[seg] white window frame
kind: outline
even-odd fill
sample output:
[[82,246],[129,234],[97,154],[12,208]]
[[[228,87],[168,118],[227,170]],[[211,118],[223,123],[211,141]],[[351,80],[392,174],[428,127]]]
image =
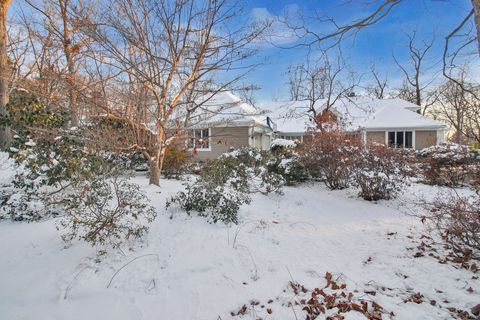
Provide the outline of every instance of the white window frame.
[[[415,130],[411,130],[405,129],[403,130],[386,130],[385,133],[385,144],[389,147],[393,147],[389,144],[389,140],[388,136],[390,132],[394,132],[395,133],[394,146],[393,148],[400,148],[400,147],[397,146],[397,132],[403,132],[403,145],[401,148],[406,149],[415,149]],[[411,147],[407,147],[405,146],[406,140],[406,132],[412,132],[412,143]]]
[[297,140],[301,143],[303,143],[303,140],[304,136],[302,135],[280,135],[279,138],[281,139],[294,141]]
[[[186,142],[187,150],[190,151],[196,150],[197,151],[211,151],[212,144],[211,135],[211,128],[199,128],[195,129],[191,129],[190,128],[189,133],[193,133],[193,148],[189,148],[189,142],[192,137],[192,136],[188,136]],[[196,148],[196,131],[200,131],[200,138],[203,139],[203,134],[204,130],[208,130],[208,148],[204,148],[202,147]]]

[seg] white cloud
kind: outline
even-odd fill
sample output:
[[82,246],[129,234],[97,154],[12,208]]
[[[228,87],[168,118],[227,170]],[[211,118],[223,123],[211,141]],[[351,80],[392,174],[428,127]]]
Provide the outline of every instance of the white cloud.
[[269,25],[269,26],[265,33],[258,41],[262,42],[264,45],[269,46],[267,45],[280,46],[290,44],[298,40],[298,38],[294,31],[290,28],[284,23],[287,15],[288,18],[288,13],[298,10],[297,6],[293,5],[285,7],[282,16],[277,16],[268,11],[266,8],[262,7],[253,8],[251,12],[251,18],[254,22],[261,23],[265,23]]

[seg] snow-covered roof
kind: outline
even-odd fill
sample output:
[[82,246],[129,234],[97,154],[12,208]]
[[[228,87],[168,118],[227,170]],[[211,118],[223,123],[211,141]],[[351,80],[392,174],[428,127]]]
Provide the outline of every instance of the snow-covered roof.
[[284,101],[282,102],[269,102],[260,104],[260,107],[265,110],[265,116],[267,116],[273,121],[276,126],[275,131],[294,133],[303,133],[307,131],[307,129],[314,126],[312,116],[308,113],[309,107],[308,101]]
[[265,125],[264,117],[262,116],[262,112],[251,105],[243,101],[238,97],[229,91],[223,91],[215,94],[206,95],[203,97],[197,100],[197,102],[200,106],[199,108],[191,118],[192,126],[233,126],[254,123]]
[[[415,111],[419,110],[419,106],[404,100],[396,98],[392,99],[378,99],[359,96],[360,97],[342,98],[337,100],[330,110],[336,114],[344,123],[347,130],[370,129],[421,128],[438,129],[447,127],[444,124],[419,114]],[[283,102],[270,102],[261,104],[262,108],[266,109],[266,115],[270,117],[277,125],[276,131],[287,133],[292,133],[305,132],[306,129],[313,126],[312,116],[308,113],[309,107],[309,101],[285,101]],[[325,100],[319,100],[315,105],[318,115],[325,107]]]
[[[377,99],[369,97],[354,97],[352,98],[344,98],[340,99],[333,105],[332,110],[335,113],[343,120],[348,130],[367,129],[404,128],[442,128],[446,125],[415,112],[420,109],[419,106],[399,98],[387,99]],[[321,110],[325,107],[322,106]]]

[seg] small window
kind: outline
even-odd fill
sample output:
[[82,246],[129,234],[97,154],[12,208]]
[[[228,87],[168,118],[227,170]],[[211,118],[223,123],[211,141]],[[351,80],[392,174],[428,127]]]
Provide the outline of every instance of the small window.
[[201,138],[200,142],[201,148],[209,148],[210,144],[209,137],[209,129],[203,129],[201,132]]
[[391,132],[393,131],[389,132],[388,133],[388,145],[391,147],[395,147],[395,132]]
[[189,135],[187,141],[187,148],[190,149],[203,150],[201,149],[208,150],[209,150],[211,142],[210,141],[210,129],[194,129],[189,131]]
[[412,148],[413,146],[413,135],[412,131],[406,131],[405,134],[405,148]]
[[400,132],[396,132],[396,143],[395,143],[398,148],[399,148],[403,147],[404,143],[404,132],[402,131],[398,131]]

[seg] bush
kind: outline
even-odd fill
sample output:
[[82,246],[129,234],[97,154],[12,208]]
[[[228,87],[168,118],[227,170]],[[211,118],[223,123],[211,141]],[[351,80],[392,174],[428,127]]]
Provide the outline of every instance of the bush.
[[87,152],[82,144],[77,140],[81,134],[79,130],[67,130],[63,131],[57,130],[55,134],[61,134],[51,140],[44,136],[40,136],[35,142],[31,139],[22,144],[19,138],[14,138],[16,147],[11,150],[11,155],[17,166],[17,171],[12,181],[8,184],[1,187],[0,195],[3,206],[0,210],[0,219],[9,219],[17,221],[34,221],[58,215],[60,210],[55,202],[50,203],[50,194],[64,194],[72,186],[84,180],[88,180],[103,174],[112,164],[112,159],[100,157],[99,155]]
[[429,221],[433,222],[434,228],[450,243],[459,251],[472,250],[480,255],[480,194],[477,190],[477,195],[463,196],[455,192],[445,193],[440,193],[428,207],[430,214],[428,217]]
[[310,143],[306,144],[304,152],[302,156],[302,160],[309,173],[314,178],[322,179],[330,189],[343,189],[349,187],[352,181],[353,175],[358,159],[358,154],[362,147],[358,138],[339,131],[327,131],[314,134]]
[[285,179],[279,174],[268,170],[268,166],[270,155],[268,152],[259,150],[255,148],[247,148],[249,147],[235,150],[224,154],[217,160],[206,166],[205,173],[208,177],[217,175],[222,172],[226,173],[222,180],[229,179],[233,176],[239,184],[244,184],[245,190],[249,193],[260,193],[266,195],[273,192],[282,194],[282,187],[285,183]]
[[129,183],[126,179],[120,177],[120,172],[114,170],[114,173],[107,176],[96,177],[91,180],[77,184],[69,195],[59,200],[64,209],[65,214],[60,221],[59,225],[67,229],[67,233],[61,237],[66,241],[70,241],[75,238],[79,238],[93,245],[100,245],[118,248],[126,241],[141,238],[148,230],[147,224],[153,221],[156,215],[154,208],[146,204],[147,199],[136,184]]
[[238,212],[241,205],[250,203],[251,199],[247,193],[223,186],[216,186],[202,181],[198,181],[192,184],[187,184],[185,191],[180,192],[175,196],[168,200],[166,206],[168,209],[173,203],[184,209],[189,215],[193,210],[200,216],[205,217],[211,222],[215,223],[219,221],[226,223],[238,223]]
[[271,152],[272,154],[270,159],[267,163],[267,169],[272,172],[282,176],[286,184],[290,186],[306,181],[308,178],[308,173],[302,162],[299,154],[296,149],[298,146],[294,141],[292,145],[280,144],[274,142],[282,139],[277,139],[272,143]]
[[162,171],[164,175],[167,179],[179,179],[181,175],[187,171],[187,166],[191,160],[191,156],[187,151],[180,149],[173,145],[170,145],[166,148]]
[[417,152],[417,156],[420,161],[420,167],[423,177],[423,181],[428,184],[435,185],[448,186],[452,187],[475,183],[476,175],[480,166],[480,157],[478,153],[473,151],[467,146],[452,144],[443,144],[423,149]]
[[297,141],[284,139],[275,139],[271,142],[270,149],[270,150],[276,152],[274,151],[289,149],[293,149],[297,147],[298,147],[298,145]]
[[374,201],[382,199],[389,199],[395,196],[401,189],[404,183],[406,177],[410,172],[409,167],[399,150],[389,148],[383,145],[371,145],[360,152],[357,165],[357,169],[355,173],[355,183],[360,189],[360,196],[366,200],[370,201]]
[[265,166],[266,158],[266,153],[255,149],[243,148],[222,155],[219,159],[208,161],[204,164],[201,174],[195,181],[186,184],[186,189],[168,200],[166,205],[167,209],[174,204],[178,206],[190,214],[193,210],[201,216],[207,217],[213,223],[220,221],[227,223],[238,223],[238,213],[240,206],[251,202],[250,194],[257,193],[267,194],[272,192],[281,193],[281,188],[285,180],[279,175],[268,171]]
[[36,97],[26,93],[13,96],[8,106],[10,112],[9,117],[6,121],[10,123],[15,134],[9,156],[16,161],[17,169],[16,174],[11,182],[1,187],[0,192],[0,200],[2,204],[0,211],[0,219],[11,219],[17,221],[35,221],[45,217],[59,215],[59,209],[48,203],[49,194],[61,192],[75,180],[97,174],[99,156],[86,154],[82,140],[83,133],[76,128],[68,129],[68,114],[53,111],[39,101]]
[[12,181],[0,187],[0,219],[9,219],[17,221],[34,221],[63,214],[61,226],[67,226],[71,229],[65,239],[77,236],[93,245],[102,244],[119,245],[122,241],[138,237],[147,230],[145,224],[153,219],[152,209],[144,204],[144,195],[139,191],[139,187],[119,178],[125,171],[125,158],[106,152],[99,152],[95,145],[91,145],[84,128],[68,128],[68,115],[52,111],[33,96],[24,93],[20,98],[12,100],[9,106],[11,112],[8,121],[15,133],[13,145],[9,154],[16,162],[17,172]]

